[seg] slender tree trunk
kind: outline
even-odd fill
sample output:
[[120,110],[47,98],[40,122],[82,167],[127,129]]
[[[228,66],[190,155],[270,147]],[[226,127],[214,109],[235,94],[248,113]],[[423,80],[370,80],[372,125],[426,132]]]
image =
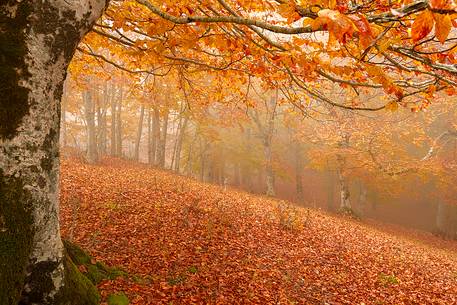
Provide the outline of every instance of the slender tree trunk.
[[220,185],[224,185],[225,181],[226,167],[226,163],[224,146],[221,146],[220,149],[219,159],[217,164],[218,168],[218,177],[219,183]]
[[358,204],[359,206],[359,210],[358,210],[361,216],[364,216],[366,208],[367,202],[368,191],[366,187],[362,181],[359,181],[359,200]]
[[160,138],[158,150],[159,159],[158,160],[158,164],[161,168],[165,168],[166,145],[167,141],[168,125],[168,119],[169,113],[167,110],[164,116],[162,128]]
[[296,184],[296,188],[297,202],[302,203],[304,199],[303,184],[303,153],[301,144],[297,140],[294,146],[295,146],[295,168]]
[[119,95],[119,99],[117,103],[116,118],[116,154],[114,154],[118,157],[122,157],[123,155],[123,151],[122,153],[123,148],[122,133],[123,129],[122,131],[123,126],[121,118],[122,111],[123,95],[123,89],[122,84],[119,89],[120,91]]
[[184,119],[184,121],[180,129],[179,130],[179,135],[177,140],[177,144],[175,158],[175,165],[174,169],[176,172],[180,172],[181,154],[182,148],[186,130],[188,123],[188,116],[186,115]]
[[264,146],[265,162],[266,184],[267,188],[266,193],[267,196],[275,196],[275,190],[274,186],[275,180],[272,162],[272,156],[271,139],[268,138],[263,141]]
[[148,122],[148,129],[147,133],[148,137],[148,164],[152,166],[153,164],[154,166],[155,148],[153,151],[153,142],[155,142],[155,139],[153,138],[152,129],[152,119],[153,121],[152,113],[151,109],[148,109],[148,114],[147,118]]
[[[346,164],[347,161],[345,157],[339,154],[337,155],[338,173],[338,178],[340,189],[340,210],[347,210],[351,211],[352,209],[349,186],[347,181]],[[348,134],[343,134],[339,146],[341,148],[347,148],[349,145],[349,140],[350,138]]]
[[138,127],[136,140],[135,144],[135,148],[134,155],[135,161],[139,161],[139,157],[140,149],[141,139],[143,128],[144,115],[145,109],[144,105],[141,106],[139,121]]
[[171,170],[174,170],[175,166],[176,153],[178,144],[178,139],[183,120],[182,116],[179,116],[179,120],[177,128],[176,128],[174,145],[173,146],[173,150],[171,162],[170,167]]
[[154,108],[154,117],[152,125],[153,133],[153,144],[152,148],[154,164],[159,166],[160,153],[159,149],[160,145],[160,114],[159,110],[155,107]]
[[328,211],[333,211],[334,209],[334,204],[335,186],[334,175],[332,171],[329,171],[327,175],[327,207]]
[[0,118],[0,204],[0,305],[55,304],[94,304],[98,300],[88,298],[89,292],[80,288],[89,283],[81,282],[78,290],[74,284],[78,276],[82,277],[66,257],[60,236],[58,206],[60,103],[66,71],[78,43],[102,12],[106,1],[17,1],[7,0],[0,3]]
[[111,136],[110,144],[111,156],[115,156],[116,154],[116,145],[117,147],[116,140],[116,103],[117,105],[116,98],[116,90],[114,82],[112,83],[111,98],[111,127],[110,125],[111,132],[110,136]]
[[108,82],[105,81],[103,91],[103,101],[102,105],[99,106],[99,110],[98,115],[99,113],[98,122],[98,127],[99,131],[98,135],[99,145],[98,144],[99,150],[99,155],[106,155],[107,151],[107,121],[106,119],[107,109],[109,102],[109,98]]
[[[252,172],[251,165],[248,160],[243,160],[242,166],[241,183],[248,191],[252,191],[253,184],[251,174]],[[251,129],[247,128],[245,132],[245,153],[249,154],[252,150],[252,142]]]
[[204,182],[205,180],[206,162],[207,156],[206,152],[207,148],[206,141],[201,139],[200,140],[200,181]]
[[186,168],[186,175],[188,176],[192,176],[193,172],[193,158],[192,160],[193,154],[193,150],[195,142],[197,137],[197,133],[195,132],[194,138],[189,144]]
[[340,189],[340,209],[343,210],[351,210],[352,208],[350,198],[350,194],[349,187],[347,181],[346,174],[344,168],[344,159],[340,156],[338,156],[338,162],[340,165],[338,171],[338,178]]
[[96,132],[95,121],[95,111],[94,107],[95,107],[93,100],[92,91],[88,90],[83,93],[84,105],[84,110],[86,123],[87,133],[87,153],[86,157],[89,164],[94,164],[98,161],[97,146]]
[[240,163],[241,162],[236,161],[233,165],[234,174],[234,178],[233,185],[239,187],[241,183]]
[[447,212],[447,205],[441,200],[439,200],[436,206],[437,206],[436,218],[435,222],[436,226],[436,232],[445,238],[448,234],[448,220],[449,216]]

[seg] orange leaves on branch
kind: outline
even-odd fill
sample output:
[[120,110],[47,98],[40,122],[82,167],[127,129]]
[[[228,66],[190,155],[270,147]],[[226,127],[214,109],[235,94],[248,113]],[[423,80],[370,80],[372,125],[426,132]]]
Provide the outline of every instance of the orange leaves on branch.
[[424,38],[425,37],[432,31],[434,23],[434,20],[432,12],[428,10],[424,10],[424,11],[420,13],[414,21],[412,25],[411,32],[411,36],[413,41],[416,42]]
[[439,14],[433,13],[429,10],[425,10],[417,16],[412,25],[411,30],[411,37],[414,43],[415,42],[419,41],[427,36],[432,30],[435,24],[435,35],[440,42],[444,44],[451,30],[452,26],[452,20],[450,15],[446,14]]
[[444,44],[450,32],[452,27],[452,23],[450,15],[436,14],[434,14],[435,24],[435,34],[439,41],[443,44]]
[[318,12],[318,17],[314,21],[307,18],[303,21],[303,26],[311,25],[314,30],[320,29],[321,28],[329,31],[329,42],[334,38],[342,43],[346,43],[347,39],[352,38],[357,33],[359,37],[360,45],[363,48],[368,47],[374,39],[374,35],[371,27],[366,17],[360,14],[354,15],[345,15],[336,10],[324,9]]
[[385,107],[385,109],[393,112],[398,110],[398,103],[396,101],[392,101],[388,103]]
[[366,66],[366,70],[369,76],[376,82],[382,85],[384,90],[389,94],[394,94],[400,100],[403,96],[403,92],[399,87],[395,85],[389,77],[390,76],[386,75],[382,69],[378,67],[374,66]]
[[365,16],[364,16],[360,14],[356,15],[350,15],[348,16],[352,21],[357,28],[359,34],[360,46],[365,49],[366,48],[371,44],[374,38],[374,34],[368,21]]
[[[323,28],[329,31],[329,36],[335,37],[339,42],[344,43],[346,42],[349,37],[350,39],[357,30],[358,32],[357,28],[350,18],[344,15],[337,11],[328,9],[324,9],[318,12],[318,17],[313,24],[313,29]],[[329,41],[332,39],[329,37]]]
[[456,5],[455,1],[443,0],[430,0],[429,3],[430,7],[433,9],[441,9],[452,10],[456,10],[457,8],[457,3]]
[[296,6],[294,1],[286,1],[278,6],[278,13],[283,17],[287,19],[288,23],[291,23],[300,19],[301,18],[299,14],[298,14],[296,10]]

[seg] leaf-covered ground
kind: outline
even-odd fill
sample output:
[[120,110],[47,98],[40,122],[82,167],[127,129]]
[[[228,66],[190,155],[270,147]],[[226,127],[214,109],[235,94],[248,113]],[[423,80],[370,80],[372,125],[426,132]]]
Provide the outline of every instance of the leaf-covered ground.
[[434,245],[407,234],[393,234],[366,224],[312,210],[294,208],[283,202],[202,183],[167,172],[119,161],[107,160],[104,165],[90,166],[72,161],[62,161],[61,208],[62,234],[86,248],[96,259],[125,270],[130,275],[105,281],[98,285],[104,299],[113,292],[125,292],[132,304],[457,304],[457,252],[450,247],[437,247],[440,241],[434,241]]

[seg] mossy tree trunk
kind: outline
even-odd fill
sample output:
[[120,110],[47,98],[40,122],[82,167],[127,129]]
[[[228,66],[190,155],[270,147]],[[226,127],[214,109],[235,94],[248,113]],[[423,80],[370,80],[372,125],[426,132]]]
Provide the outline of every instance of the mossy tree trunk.
[[26,1],[2,0],[0,6],[0,100],[0,305],[31,304],[89,304],[88,299],[83,296],[86,292],[76,291],[75,287],[87,287],[75,277],[77,270],[66,260],[60,236],[58,217],[58,198],[60,101],[67,68],[77,45],[105,8],[107,0],[82,0],[78,1],[50,0],[30,0]]

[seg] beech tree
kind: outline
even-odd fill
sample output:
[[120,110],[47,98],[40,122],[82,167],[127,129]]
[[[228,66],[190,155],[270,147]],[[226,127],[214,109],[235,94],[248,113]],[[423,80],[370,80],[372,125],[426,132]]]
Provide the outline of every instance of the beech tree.
[[67,1],[59,0],[37,1],[21,1],[8,0],[0,2],[0,89],[2,93],[0,102],[0,304],[10,305],[23,304],[85,304],[96,303],[98,297],[66,257],[60,236],[58,214],[59,143],[60,101],[67,68],[78,44],[106,8],[107,1],[100,0]]

